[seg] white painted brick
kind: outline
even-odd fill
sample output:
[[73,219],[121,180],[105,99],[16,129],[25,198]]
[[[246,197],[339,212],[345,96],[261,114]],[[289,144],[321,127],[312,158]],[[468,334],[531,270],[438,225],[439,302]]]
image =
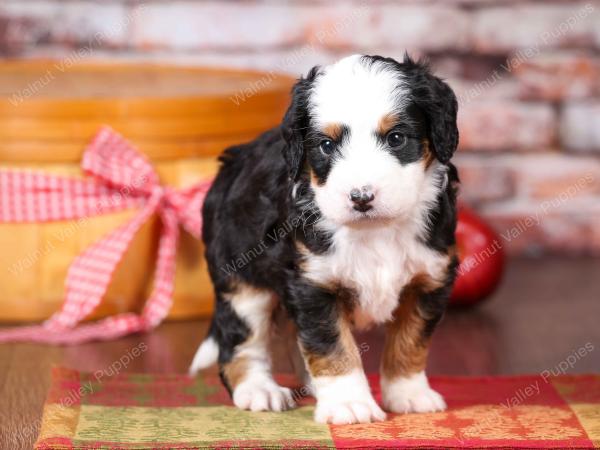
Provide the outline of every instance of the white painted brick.
[[4,0],[0,4],[0,15],[9,19],[8,28],[14,23],[15,29],[9,32],[14,39],[24,45],[34,45],[40,43],[55,43],[68,46],[76,45],[81,46],[89,45],[98,46],[121,46],[126,44],[130,19],[127,5],[117,2],[75,1],[71,0],[59,1],[26,1]]
[[473,26],[473,49],[477,51],[494,52],[504,52],[526,47],[538,52],[545,47],[558,47],[568,45],[600,45],[600,3],[594,2],[579,2],[556,4],[531,3],[522,5],[518,4],[505,7],[482,8],[475,14]]
[[370,22],[366,27],[358,29],[349,26],[340,37],[340,41],[346,45],[361,49],[370,49],[377,51],[392,49],[399,51],[407,50],[411,52],[428,51],[438,51],[451,48],[459,50],[467,48],[469,31],[468,14],[456,8],[442,6],[438,4],[425,7],[421,5],[403,5],[383,4],[370,6],[369,10]]
[[216,2],[212,1],[196,3],[176,1],[168,3],[148,3],[133,28],[133,44],[142,48],[206,49],[211,48],[227,50],[245,48],[251,49],[295,46],[308,43],[350,52],[373,49],[439,50],[449,48],[465,48],[468,40],[467,14],[457,9],[434,5],[426,7],[380,3],[353,3],[349,2],[324,4],[260,2]]
[[144,5],[144,11],[138,17],[133,26],[132,43],[136,46],[143,48],[203,49],[211,48],[220,49],[252,49],[258,47],[284,47],[302,43],[304,25],[302,21],[302,6],[245,2],[218,2],[214,1],[200,2],[174,1],[172,2],[154,2]]
[[562,113],[561,122],[561,139],[562,143],[566,148],[579,151],[593,151],[600,152],[600,102],[586,102],[582,103],[574,103],[566,105]]

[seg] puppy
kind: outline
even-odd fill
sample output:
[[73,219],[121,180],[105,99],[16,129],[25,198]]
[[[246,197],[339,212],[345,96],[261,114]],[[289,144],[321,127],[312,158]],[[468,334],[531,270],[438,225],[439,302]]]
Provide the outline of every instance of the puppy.
[[354,55],[325,68],[315,67],[293,87],[291,104],[280,126],[261,135],[253,142],[227,149],[220,158],[221,168],[203,206],[203,236],[209,270],[215,288],[216,308],[208,336],[199,349],[190,368],[191,374],[218,361],[221,377],[237,406],[243,409],[280,411],[294,406],[291,391],[278,385],[272,377],[268,343],[274,310],[281,304],[295,326],[298,343],[316,400],[315,421],[326,423],[361,423],[384,420],[385,414],[372,396],[351,329],[382,325],[386,331],[381,368],[382,407],[396,413],[440,411],[446,407],[443,398],[430,387],[424,371],[431,334],[444,311],[458,265],[454,249],[455,242],[457,173],[450,160],[458,145],[457,100],[449,86],[431,74],[427,66],[406,56],[402,62],[378,56]]

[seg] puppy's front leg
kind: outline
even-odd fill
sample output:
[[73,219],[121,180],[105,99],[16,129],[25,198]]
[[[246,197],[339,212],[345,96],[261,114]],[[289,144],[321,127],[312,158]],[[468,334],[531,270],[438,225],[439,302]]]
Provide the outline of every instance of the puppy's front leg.
[[317,401],[315,416],[316,422],[338,424],[361,423],[385,420],[385,414],[374,400],[363,369],[360,355],[350,329],[350,325],[346,316],[337,303],[333,295],[313,287],[310,291],[312,307],[303,307],[296,315],[299,343],[306,365],[311,377],[312,388]]
[[449,287],[446,286],[431,290],[427,290],[422,281],[406,286],[401,296],[400,304],[394,314],[394,318],[386,327],[386,336],[381,366],[381,379],[382,397],[384,408],[391,412],[399,413],[440,411],[445,409],[446,405],[441,395],[430,388],[425,372],[426,363],[431,333],[439,320],[445,308]]

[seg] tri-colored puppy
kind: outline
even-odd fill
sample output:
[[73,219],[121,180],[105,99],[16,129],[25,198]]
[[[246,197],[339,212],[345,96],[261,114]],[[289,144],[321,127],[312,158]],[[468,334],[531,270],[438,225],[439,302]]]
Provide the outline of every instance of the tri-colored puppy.
[[456,216],[455,196],[458,180],[454,166],[449,162],[458,144],[456,97],[448,85],[431,74],[426,66],[407,57],[401,62],[377,56],[354,55],[325,68],[315,67],[294,86],[291,104],[281,125],[249,143],[227,149],[220,158],[222,165],[203,207],[203,236],[206,246],[206,257],[216,293],[216,310],[208,337],[200,347],[190,369],[192,373],[218,361],[222,378],[238,408],[280,411],[293,406],[292,394],[272,379],[268,341],[274,310],[281,304],[295,325],[299,345],[317,401],[315,419],[320,422],[349,423],[383,420],[386,416],[371,394],[351,329],[382,325],[387,331],[380,371],[384,410],[395,412],[425,412],[445,409],[444,399],[430,387],[424,371],[430,337],[445,308],[458,264],[454,253]]

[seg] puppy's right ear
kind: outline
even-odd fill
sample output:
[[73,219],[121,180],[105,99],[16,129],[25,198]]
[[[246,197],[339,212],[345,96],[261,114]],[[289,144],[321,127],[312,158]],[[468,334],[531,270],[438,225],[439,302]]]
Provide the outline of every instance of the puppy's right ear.
[[316,77],[319,71],[319,66],[314,66],[305,78],[301,78],[297,81],[292,90],[292,98],[291,103],[283,119],[281,131],[286,144],[283,150],[283,155],[287,163],[290,177],[293,181],[297,181],[301,173],[305,160],[304,137],[309,124],[309,115],[308,108],[309,92]]

